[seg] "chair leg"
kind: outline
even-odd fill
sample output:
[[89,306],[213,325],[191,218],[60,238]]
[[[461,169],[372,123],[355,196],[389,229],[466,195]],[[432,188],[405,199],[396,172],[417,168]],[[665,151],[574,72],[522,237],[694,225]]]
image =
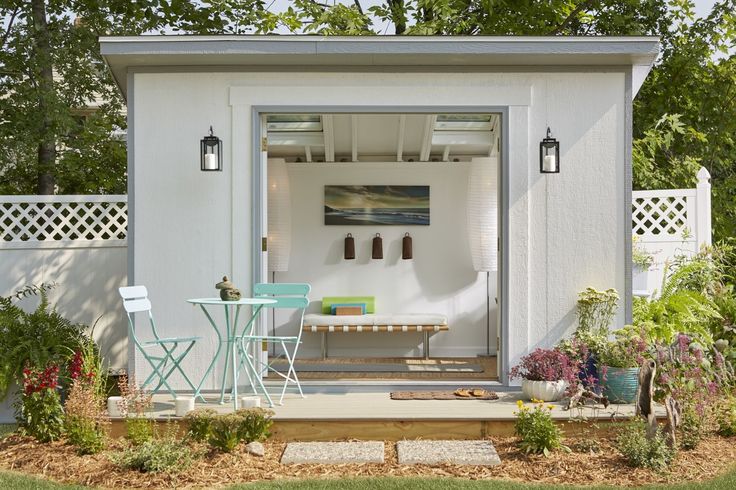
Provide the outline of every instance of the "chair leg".
[[[261,377],[252,361],[250,354],[246,350],[245,356],[246,364],[253,374],[255,380],[267,399],[270,407],[274,406],[273,400],[263,384]],[[257,393],[257,389],[253,391]]]

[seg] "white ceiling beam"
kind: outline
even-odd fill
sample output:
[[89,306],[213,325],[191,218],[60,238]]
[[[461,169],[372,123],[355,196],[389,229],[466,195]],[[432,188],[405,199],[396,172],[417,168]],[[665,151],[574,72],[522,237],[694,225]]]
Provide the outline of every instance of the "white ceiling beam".
[[307,146],[320,147],[324,146],[324,138],[321,132],[301,132],[297,133],[289,132],[268,132],[268,140],[269,146]]
[[420,152],[420,161],[427,162],[429,158],[431,152],[431,148],[433,141],[433,134],[437,116],[435,115],[427,115],[425,118],[425,122],[423,135],[421,147]]
[[351,115],[352,145],[352,162],[358,162],[358,119],[357,115]]
[[312,158],[311,147],[309,146],[305,146],[305,156],[307,164],[312,162]]
[[401,114],[399,118],[399,127],[397,141],[397,153],[396,157],[398,162],[403,162],[403,154],[404,140],[406,120],[406,115]]
[[325,158],[325,162],[335,162],[335,156],[333,116],[331,115],[323,115],[322,118],[324,140]]
[[444,147],[442,160],[445,162],[449,162],[450,147],[451,149],[450,145],[448,145]]

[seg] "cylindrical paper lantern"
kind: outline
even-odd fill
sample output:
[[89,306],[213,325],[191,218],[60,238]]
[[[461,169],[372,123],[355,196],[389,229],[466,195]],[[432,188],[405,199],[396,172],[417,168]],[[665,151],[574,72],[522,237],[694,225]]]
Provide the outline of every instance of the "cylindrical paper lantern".
[[289,267],[291,242],[291,212],[289,176],[285,160],[281,158],[268,159],[268,194],[267,198],[268,208],[268,270],[272,272],[280,272],[287,271]]
[[473,158],[471,162],[469,181],[467,207],[468,235],[474,269],[480,272],[488,272],[497,271],[498,223],[498,158],[496,156],[483,158]]

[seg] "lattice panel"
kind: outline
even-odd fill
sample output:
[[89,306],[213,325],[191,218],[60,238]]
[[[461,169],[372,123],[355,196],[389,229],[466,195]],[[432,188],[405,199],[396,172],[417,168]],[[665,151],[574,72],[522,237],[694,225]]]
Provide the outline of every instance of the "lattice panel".
[[632,216],[633,222],[633,235],[676,236],[682,236],[689,228],[687,210],[687,196],[668,196],[664,197],[643,197],[634,199]]
[[0,202],[0,237],[3,242],[96,241],[127,239],[127,201],[93,201],[51,202]]

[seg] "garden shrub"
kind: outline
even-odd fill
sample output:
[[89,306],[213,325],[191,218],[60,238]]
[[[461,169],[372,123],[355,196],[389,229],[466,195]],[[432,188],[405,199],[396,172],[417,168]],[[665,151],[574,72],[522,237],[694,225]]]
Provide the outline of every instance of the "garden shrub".
[[49,442],[60,438],[63,431],[63,410],[58,390],[58,377],[59,369],[57,365],[51,364],[42,371],[29,368],[23,369],[23,389],[20,400],[15,403],[16,417],[22,431],[42,442]]
[[184,419],[188,427],[188,436],[195,441],[200,442],[206,442],[210,436],[212,421],[217,415],[216,411],[212,409],[198,409],[187,413]]
[[558,449],[569,450],[562,442],[562,432],[552,419],[551,415],[552,405],[545,405],[542,401],[532,400],[535,408],[531,408],[518,399],[517,403],[518,411],[516,412],[515,433],[521,439],[520,446],[526,453],[543,454],[547,457],[553,451]]
[[682,449],[689,450],[695,449],[706,434],[706,424],[702,416],[692,407],[688,407],[681,415],[679,443]]
[[658,471],[666,470],[673,460],[676,452],[668,443],[667,438],[662,430],[658,429],[656,434],[652,439],[647,439],[645,422],[636,421],[627,424],[619,431],[615,443],[616,447],[626,460],[629,465],[635,467],[647,468]]
[[731,437],[736,436],[736,396],[730,395],[725,398],[717,409],[716,421],[718,434],[725,437]]
[[106,428],[109,424],[109,419],[106,412],[105,402],[106,398],[106,382],[103,372],[102,360],[97,351],[96,344],[90,338],[85,345],[83,349],[76,352],[70,361],[68,369],[72,384],[68,397],[64,406],[65,412],[64,429],[68,442],[77,447],[79,454],[94,454],[104,449],[106,434]]
[[134,379],[129,380],[127,376],[124,374],[119,377],[118,383],[121,399],[119,406],[121,414],[125,418],[126,432],[126,436],[129,441],[135,445],[139,445],[152,440],[154,435],[154,421],[148,415],[153,405],[153,401],[152,394],[138,387]]
[[162,439],[151,439],[140,444],[129,447],[122,452],[111,456],[113,462],[125,468],[137,470],[143,472],[156,472],[177,473],[189,467],[197,456],[195,452],[183,442],[167,437]]
[[230,414],[219,415],[211,418],[207,440],[210,445],[224,452],[231,452],[241,442],[248,443],[265,439],[270,435],[268,431],[272,424],[271,416],[274,415],[272,411],[259,408],[242,409]]
[[[85,342],[86,325],[73,323],[59,315],[49,304],[47,292],[54,285],[43,284],[39,286],[29,286],[8,297],[0,297],[0,400],[5,397],[11,384],[15,382],[21,385],[24,381],[24,369],[42,369],[50,365],[65,366],[71,354],[79,349]],[[39,304],[34,312],[27,313],[14,302],[20,299],[37,295],[41,298]]]

